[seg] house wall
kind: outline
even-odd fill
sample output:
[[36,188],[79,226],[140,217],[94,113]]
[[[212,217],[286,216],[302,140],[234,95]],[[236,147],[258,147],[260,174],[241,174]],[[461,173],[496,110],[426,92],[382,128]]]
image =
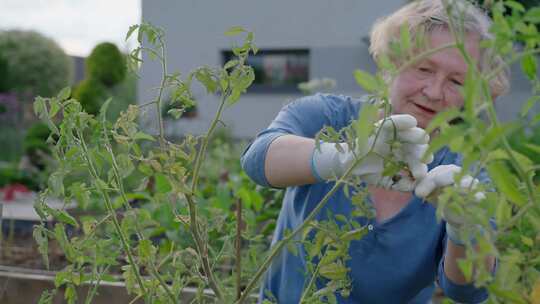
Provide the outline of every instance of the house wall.
[[[366,1],[348,0],[333,1],[327,0],[298,0],[294,1],[276,0],[271,1],[247,0],[209,1],[183,0],[142,0],[142,19],[165,29],[169,71],[180,71],[185,75],[191,70],[202,65],[217,66],[221,65],[221,50],[229,49],[234,41],[240,40],[222,35],[228,28],[239,25],[254,32],[256,45],[262,49],[293,49],[298,48],[310,50],[310,78],[330,77],[337,81],[337,87],[332,91],[348,95],[361,95],[362,91],[355,83],[352,73],[358,68],[373,72],[375,66],[368,53],[367,37],[371,26],[376,19],[393,11],[408,1],[403,0]],[[299,97],[300,93],[285,94],[281,93],[249,93],[242,96],[237,104],[225,110],[222,121],[232,129],[233,135],[240,138],[251,138],[270,123],[282,106]],[[166,122],[166,132],[172,135],[186,133],[200,134],[206,130],[217,108],[218,100],[216,96],[207,95],[201,87],[194,87],[195,96],[199,101],[197,118]],[[145,103],[154,99],[157,91],[149,89],[159,86],[161,69],[157,62],[150,62],[145,55],[138,89],[139,103]],[[496,104],[499,114],[506,120],[515,116],[527,95],[526,86],[519,75],[512,81],[516,89],[512,95],[501,98]],[[146,128],[156,130],[156,120],[148,119],[142,122]]]

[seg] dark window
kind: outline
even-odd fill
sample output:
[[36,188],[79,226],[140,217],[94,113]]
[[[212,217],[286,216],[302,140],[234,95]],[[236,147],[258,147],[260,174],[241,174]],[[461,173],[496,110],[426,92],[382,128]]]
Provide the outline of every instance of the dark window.
[[[309,50],[303,49],[271,50],[267,49],[263,49],[258,51],[256,55],[250,54],[247,60],[247,64],[253,67],[255,74],[255,79],[252,85],[248,90],[248,93],[276,93],[299,92],[298,83],[309,81]],[[222,51],[223,64],[234,57],[231,50]]]

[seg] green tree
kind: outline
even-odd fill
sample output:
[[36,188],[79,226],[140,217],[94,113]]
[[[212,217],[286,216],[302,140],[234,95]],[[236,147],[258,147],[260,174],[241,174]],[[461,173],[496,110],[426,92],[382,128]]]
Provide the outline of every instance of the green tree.
[[0,53],[7,63],[7,67],[2,70],[0,62],[0,72],[5,81],[0,89],[14,91],[18,93],[27,94],[31,96],[50,96],[54,94],[62,88],[70,84],[73,73],[73,63],[70,57],[52,40],[37,32],[31,31],[9,30],[11,31],[0,31]]
[[86,77],[97,81],[108,87],[111,87],[121,82],[126,77],[126,63],[125,56],[120,51],[115,44],[107,42],[97,45],[86,60]]

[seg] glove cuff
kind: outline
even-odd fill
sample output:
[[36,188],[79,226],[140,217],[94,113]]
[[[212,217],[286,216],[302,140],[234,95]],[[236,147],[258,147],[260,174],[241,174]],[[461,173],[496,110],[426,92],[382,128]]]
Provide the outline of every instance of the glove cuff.
[[465,242],[460,238],[458,229],[447,222],[446,225],[446,230],[447,238],[451,240],[455,245],[461,246],[465,246]]
[[[446,231],[448,239],[450,239],[454,244],[461,246],[465,246],[467,242],[468,243],[475,245],[477,244],[477,240],[475,236],[474,235],[470,235],[470,239],[468,242],[464,240],[463,239],[460,235],[460,232],[458,228],[451,224],[447,222],[446,223]],[[478,233],[482,236],[487,232],[482,227],[478,225],[474,228],[474,233]],[[473,233],[471,230],[470,233]]]
[[336,143],[328,143],[322,142],[319,144],[320,149],[314,148],[311,160],[311,168],[313,176],[320,182],[343,176],[344,171],[351,163],[352,158],[347,144],[343,143],[338,143],[344,152],[340,152],[336,147]]

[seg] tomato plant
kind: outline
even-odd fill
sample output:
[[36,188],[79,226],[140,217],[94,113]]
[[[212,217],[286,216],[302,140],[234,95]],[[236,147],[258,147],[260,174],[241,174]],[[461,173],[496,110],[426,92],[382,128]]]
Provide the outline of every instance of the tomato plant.
[[[161,63],[162,77],[155,99],[145,104],[131,105],[114,123],[106,120],[107,101],[96,116],[85,113],[66,88],[53,98],[36,98],[34,110],[57,138],[52,151],[59,165],[49,177],[48,186],[35,206],[44,223],[49,215],[58,222],[52,229],[44,225],[36,226],[34,236],[45,259],[49,238],[58,241],[70,265],[56,276],[56,288],[65,287],[65,297],[69,303],[77,302],[75,288],[85,283],[94,283],[84,302],[90,303],[101,280],[110,280],[113,268],[120,271],[129,293],[147,303],[178,303],[185,286],[198,287],[196,298],[199,302],[233,303],[250,301],[250,297],[272,260],[285,247],[294,252],[301,243],[307,251],[309,280],[301,300],[308,302],[331,300],[336,291],[347,297],[350,290],[345,263],[349,258],[347,250],[349,242],[360,239],[365,233],[365,227],[341,217],[321,223],[313,220],[333,192],[344,191],[351,196],[356,216],[374,216],[365,203],[366,191],[351,173],[356,161],[301,225],[267,250],[267,241],[257,224],[256,216],[274,217],[263,208],[264,200],[244,174],[223,170],[228,164],[210,166],[206,158],[219,159],[222,151],[208,148],[224,108],[235,104],[255,78],[252,68],[245,64],[248,54],[257,52],[252,33],[236,26],[225,34],[232,36],[244,35],[243,43],[232,49],[236,57],[218,68],[203,66],[185,75],[168,72],[163,30],[145,23],[129,28],[128,37],[136,33],[142,46],[130,53],[130,66],[137,68],[142,52]],[[539,165],[531,159],[540,153],[540,146],[527,143],[528,155],[513,148],[508,137],[516,124],[525,129],[534,127],[540,116],[504,124],[498,120],[489,89],[489,81],[510,64],[519,62],[532,84],[531,97],[521,112],[524,118],[538,101],[540,88],[537,67],[540,39],[536,26],[540,21],[539,8],[526,10],[515,1],[498,1],[492,5],[494,39],[485,46],[498,52],[507,61],[487,74],[478,70],[465,50],[458,24],[451,24],[457,47],[470,67],[463,89],[465,103],[463,111],[451,110],[440,114],[427,129],[439,131],[438,139],[431,141],[430,150],[434,151],[446,145],[463,156],[464,171],[478,176],[485,167],[493,183],[485,187],[486,199],[473,204],[470,197],[452,188],[445,189],[437,209],[439,217],[448,207],[465,222],[460,232],[477,244],[467,243],[467,257],[459,263],[463,273],[477,284],[489,289],[491,303],[523,303],[540,301],[540,199],[538,185],[534,177]],[[389,116],[388,86],[382,74],[395,75],[401,71],[387,60],[380,63],[381,71],[376,76],[357,70],[355,76],[360,85],[380,102],[364,108],[358,119],[342,130],[323,129],[317,137],[326,141],[345,141],[354,146],[371,135],[375,114],[380,108]],[[200,82],[209,93],[219,96],[218,109],[206,133],[201,136],[187,135],[176,142],[165,137],[162,99],[166,91],[171,91],[173,105],[167,113],[177,118],[196,103],[191,92],[192,82]],[[42,202],[48,194],[84,204],[95,197],[104,206],[105,214],[77,219],[63,210],[52,209]],[[410,54],[408,33],[404,30],[394,50],[412,63],[429,53]],[[157,134],[149,134],[139,128],[138,119],[147,110],[156,117]],[[498,270],[494,276],[483,265],[484,257],[498,256]],[[324,290],[316,290],[314,280],[321,276],[328,282]],[[390,164],[386,174],[391,175],[402,169],[400,164]],[[80,234],[68,235],[65,229],[67,225],[80,230]],[[42,303],[50,302],[54,290],[43,294]],[[460,124],[452,124],[448,121],[459,118]],[[211,295],[202,291],[210,287]],[[280,202],[277,194],[272,202]]]

